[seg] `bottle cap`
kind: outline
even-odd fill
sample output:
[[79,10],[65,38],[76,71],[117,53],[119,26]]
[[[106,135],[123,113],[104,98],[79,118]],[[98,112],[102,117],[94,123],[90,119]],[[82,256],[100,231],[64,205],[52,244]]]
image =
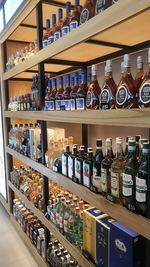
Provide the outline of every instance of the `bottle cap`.
[[106,67],[105,71],[108,73],[112,72],[112,61],[111,60],[107,60],[106,63]]
[[59,19],[63,17],[62,13],[63,14],[62,8],[58,8],[58,19]]
[[66,152],[70,152],[70,147],[71,146],[67,145],[65,147]]
[[67,3],[66,1],[66,6],[71,6],[71,2],[69,0]]
[[141,140],[141,135],[136,135],[135,137],[135,141],[138,142],[139,142],[140,138]]
[[130,58],[129,54],[125,54],[124,57],[124,67],[126,68],[130,67]]
[[148,63],[150,63],[150,47],[148,50]]
[[102,139],[97,139],[96,142],[96,147],[101,147],[102,145]]
[[79,4],[79,0],[75,0],[74,3],[75,6],[78,6]]
[[138,56],[137,59],[137,69],[143,69],[143,61],[141,56]]
[[97,72],[97,65],[94,65],[93,63],[91,70],[92,68],[92,76],[95,76]]
[[52,24],[56,24],[56,14],[52,14]]
[[87,152],[88,150],[88,154],[90,152],[94,152],[93,151],[92,147],[88,147]]
[[46,19],[46,29],[50,28],[50,19]]

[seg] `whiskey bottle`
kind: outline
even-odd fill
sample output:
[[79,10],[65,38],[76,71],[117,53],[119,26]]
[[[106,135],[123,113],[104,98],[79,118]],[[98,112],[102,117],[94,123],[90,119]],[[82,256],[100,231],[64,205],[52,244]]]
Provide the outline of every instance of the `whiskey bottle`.
[[111,200],[114,202],[122,203],[122,174],[124,170],[124,166],[125,164],[123,154],[122,142],[118,140],[116,140],[116,157],[113,162],[111,166],[111,192],[112,200],[110,197],[110,201]]
[[58,11],[58,24],[56,24],[54,34],[54,42],[59,39],[60,39],[61,35],[61,30],[63,22],[62,17],[63,17],[63,13],[62,8],[59,8]]
[[46,29],[43,36],[43,48],[47,46],[48,44],[48,37],[50,29],[50,21],[48,18],[46,21]]
[[53,78],[52,81],[52,88],[51,93],[49,99],[50,100],[49,103],[49,110],[55,110],[55,97],[57,90],[57,83],[56,78]]
[[50,96],[52,88],[51,81],[49,78],[48,82],[45,95],[45,108],[43,109],[47,110],[50,110]]
[[84,110],[85,108],[86,103],[85,103],[87,91],[86,75],[86,72],[83,68],[81,71],[81,83],[78,89],[76,97],[76,109],[79,110]]
[[91,178],[93,174],[93,150],[90,148],[88,148],[88,152],[87,159],[86,158],[83,162],[83,185],[89,188],[90,188],[91,182]]
[[72,179],[74,177],[75,173],[75,158],[76,158],[78,153],[77,152],[77,148],[78,147],[74,146],[72,148],[72,153],[73,154],[69,155],[68,160],[68,177]]
[[63,21],[61,32],[62,36],[63,36],[69,33],[69,26],[71,14],[71,3],[70,2],[66,2],[66,16]]
[[68,158],[71,153],[70,151],[70,147],[71,146],[67,145],[66,144],[65,151],[66,152],[62,153],[62,174],[66,176],[68,176]]
[[52,14],[52,27],[50,29],[48,36],[48,44],[50,44],[54,42],[54,35],[56,23],[56,14]]
[[86,97],[86,108],[89,109],[98,109],[99,105],[99,95],[101,91],[99,84],[97,80],[97,69],[96,65],[92,65],[92,81],[89,87],[88,88],[88,89]]
[[136,84],[132,76],[130,68],[130,59],[128,54],[127,54],[125,55],[124,56],[124,73],[117,90],[116,97],[116,104],[117,108],[136,108],[138,107],[136,97],[137,87],[136,89]]
[[77,92],[79,88],[79,77],[78,72],[75,72],[74,75],[74,83],[75,83],[70,93],[70,108],[71,110],[75,110],[76,108],[76,98]]
[[143,153],[142,152],[143,148],[143,144],[146,143],[148,143],[148,139],[140,139],[140,143],[139,156],[139,165],[140,163],[141,162]]
[[112,0],[97,0],[95,8],[95,15],[96,15],[101,12],[105,10],[107,8],[112,5]]
[[80,184],[83,184],[83,162],[85,158],[84,151],[83,147],[82,149],[81,147],[79,150],[79,153],[78,157],[75,158],[75,177],[73,177],[73,181]]
[[70,94],[71,90],[70,83],[70,76],[68,73],[65,78],[65,88],[62,96],[61,109],[68,110],[70,110]]
[[101,139],[97,139],[96,142],[96,151],[95,155],[93,159],[93,173],[92,177],[91,182],[90,190],[95,192],[98,193],[102,192],[100,177],[101,177],[101,163],[104,158],[102,148],[102,141]]
[[140,144],[141,135],[137,135],[135,136],[136,148],[136,155],[138,162],[139,160],[139,158],[140,154],[139,156],[140,152],[140,146],[139,148]]
[[142,156],[141,162],[136,175],[136,205],[139,212],[141,214],[145,216],[147,215],[148,202],[150,202],[150,201],[148,198],[148,189],[149,191],[148,184],[148,173],[149,155],[149,143],[143,143]]
[[82,24],[86,22],[88,20],[92,18],[95,14],[95,12],[96,0],[86,0],[83,8],[81,13],[80,20],[80,24]]
[[149,107],[150,107],[150,47],[148,50],[148,62],[149,66],[148,73],[145,75],[143,83],[142,83],[140,88],[139,91],[139,97],[138,101],[139,105],[140,108]]
[[63,76],[59,77],[59,88],[56,93],[55,100],[55,104],[56,110],[60,110],[61,106],[62,96],[64,91],[63,84],[63,77],[61,77]]
[[114,109],[115,107],[115,100],[117,88],[117,86],[113,78],[112,73],[112,64],[110,60],[108,60],[106,61],[105,72],[105,79],[104,83],[102,87],[102,91],[100,95],[99,101],[100,109]]
[[101,178],[100,176],[101,184],[102,194],[105,195],[108,193],[106,192],[110,192],[111,186],[111,165],[113,161],[112,154],[111,150],[112,150],[111,144],[111,140],[110,139],[106,139],[106,154],[104,158],[101,163]]
[[124,153],[125,157],[126,158],[128,154],[128,145],[129,139],[132,137],[130,136],[126,136],[126,142],[125,149]]
[[135,79],[136,84],[137,88],[137,95],[139,90],[139,89],[144,79],[143,65],[143,61],[141,56],[138,56],[137,59],[137,71]]
[[80,18],[80,7],[79,0],[74,0],[74,9],[71,16],[70,23],[69,28],[70,26],[70,31],[74,30],[75,29],[79,26]]
[[129,140],[128,151],[128,153],[124,169],[123,176],[123,191],[122,189],[123,195],[123,204],[130,210],[134,212],[136,212],[135,199],[135,176],[137,172],[139,165],[136,156],[136,148],[135,141],[131,140]]

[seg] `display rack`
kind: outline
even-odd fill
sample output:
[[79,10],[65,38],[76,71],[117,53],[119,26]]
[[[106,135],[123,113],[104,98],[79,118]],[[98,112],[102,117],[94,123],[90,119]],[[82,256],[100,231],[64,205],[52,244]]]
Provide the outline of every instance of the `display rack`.
[[[125,53],[134,53],[150,46],[149,38],[150,34],[149,20],[150,14],[150,0],[119,0],[117,4],[113,5],[103,12],[97,15],[76,29],[42,50],[42,39],[45,14],[46,10],[50,10],[55,7],[64,7],[64,1],[27,1],[14,23],[0,35],[1,49],[1,88],[3,101],[4,119],[4,127],[6,154],[6,168],[8,192],[8,209],[12,214],[12,203],[15,192],[28,206],[42,222],[46,228],[53,232],[63,245],[69,250],[72,255],[83,267],[92,266],[82,255],[79,250],[69,243],[67,239],[63,236],[53,224],[47,220],[41,212],[35,208],[33,204],[17,189],[13,186],[9,179],[12,166],[12,157],[16,158],[38,171],[42,174],[43,180],[44,211],[45,213],[48,201],[48,180],[49,178],[96,207],[107,213],[111,216],[125,224],[141,234],[148,239],[146,251],[146,267],[149,267],[150,259],[150,254],[148,253],[150,249],[150,219],[132,213],[121,206],[110,202],[103,197],[99,195],[94,194],[84,187],[74,183],[60,174],[55,173],[45,167],[45,154],[47,147],[46,121],[74,123],[82,123],[82,136],[83,144],[87,145],[88,124],[117,126],[140,127],[150,128],[150,109],[121,110],[91,111],[72,111],[49,112],[45,111],[27,112],[8,112],[7,109],[9,98],[9,86],[8,82],[12,80],[16,81],[31,81],[31,75],[38,72],[39,78],[39,88],[41,103],[41,109],[44,102],[44,70],[50,72],[54,77],[62,74],[73,71],[82,67],[86,68],[92,64],[102,62],[108,59],[118,58]],[[36,162],[22,155],[8,147],[8,127],[11,118],[32,119],[40,121],[42,140],[42,164]],[[32,41],[33,36],[37,37],[39,51],[33,56],[8,71],[5,71],[5,64],[7,60],[7,46],[8,42],[25,42],[25,39]],[[36,18],[32,26],[30,22],[32,15]],[[46,244],[48,244],[48,232],[46,232]],[[20,31],[23,26],[24,32],[22,37]],[[150,168],[149,170],[149,188],[150,186]],[[150,140],[150,130],[149,132],[149,142]],[[32,32],[28,30],[32,28]]]

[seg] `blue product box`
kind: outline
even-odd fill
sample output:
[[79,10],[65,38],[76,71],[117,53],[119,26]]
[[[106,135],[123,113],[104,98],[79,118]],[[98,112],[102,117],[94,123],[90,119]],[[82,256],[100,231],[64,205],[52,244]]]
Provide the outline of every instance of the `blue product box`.
[[111,224],[110,245],[110,267],[145,267],[142,263],[143,248],[143,243],[140,235],[123,224],[117,221],[116,221]]

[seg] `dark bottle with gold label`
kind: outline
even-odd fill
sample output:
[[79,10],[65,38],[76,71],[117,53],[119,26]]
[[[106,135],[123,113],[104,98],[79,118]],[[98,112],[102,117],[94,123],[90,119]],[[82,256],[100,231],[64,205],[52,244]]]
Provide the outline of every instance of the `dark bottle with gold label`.
[[90,148],[88,148],[88,154],[86,159],[84,160],[83,165],[83,185],[89,188],[90,188],[92,175],[93,173],[93,150]]
[[112,5],[112,0],[97,0],[95,8],[95,15],[103,11],[107,8]]
[[112,64],[110,60],[108,60],[106,61],[105,72],[105,79],[104,83],[102,87],[102,91],[100,95],[99,102],[100,109],[113,109],[115,108],[115,104],[116,100],[115,98],[117,89],[117,86],[113,78],[112,73]]
[[124,108],[128,109],[133,108],[138,108],[137,100],[136,97],[137,89],[136,84],[132,76],[130,68],[130,59],[128,54],[127,54],[125,55],[124,56],[124,73],[119,84],[116,95],[116,104],[117,108]]
[[84,23],[95,15],[95,12],[96,0],[86,0],[86,1],[82,10],[80,18],[80,24],[83,24]]
[[[88,87],[88,91],[86,97],[86,108],[89,109],[98,109],[99,107],[99,95],[101,91],[99,84],[97,80],[97,69],[96,65],[92,65],[92,80],[89,86]],[[89,76],[88,77],[89,79]]]
[[143,83],[142,83],[140,88],[139,91],[139,97],[138,101],[139,105],[140,108],[149,107],[150,107],[150,49],[149,47],[148,54],[148,62],[149,66],[148,68],[148,72],[145,76]]

